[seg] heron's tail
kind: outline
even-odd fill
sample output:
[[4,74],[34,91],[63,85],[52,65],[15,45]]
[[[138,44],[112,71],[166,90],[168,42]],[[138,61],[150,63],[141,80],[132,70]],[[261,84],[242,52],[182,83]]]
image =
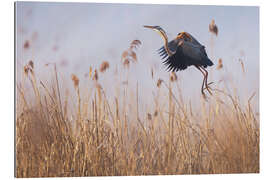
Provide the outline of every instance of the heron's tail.
[[209,67],[210,66],[214,65],[212,61],[208,58],[206,59],[206,63]]

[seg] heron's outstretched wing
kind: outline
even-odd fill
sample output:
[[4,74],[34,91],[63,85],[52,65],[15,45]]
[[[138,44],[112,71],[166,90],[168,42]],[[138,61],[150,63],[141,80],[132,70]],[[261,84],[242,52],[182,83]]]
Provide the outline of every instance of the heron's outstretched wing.
[[[168,43],[168,47],[170,51],[174,54],[176,51],[178,47],[178,44],[180,40],[175,39],[173,40]],[[168,53],[166,51],[164,46],[163,46],[159,49],[158,50],[158,51],[160,55],[162,58],[163,59],[167,57],[168,57]]]
[[193,45],[202,46],[190,33],[186,32],[184,33],[188,34],[191,38],[191,41]]
[[199,45],[188,41],[183,41],[183,43],[179,44],[179,47],[177,47],[182,49],[182,53],[189,58],[194,60],[199,62],[197,63],[200,63],[206,56],[207,58],[207,55],[205,51],[204,46]]
[[[189,41],[179,40],[175,51],[172,56],[169,56],[164,47],[163,46],[160,50],[160,55],[163,56],[163,60],[165,57],[166,59],[163,63],[167,66],[169,71],[174,71],[183,70],[192,65],[199,65],[205,67],[213,65],[212,61],[208,58],[204,48],[205,47],[197,43],[193,43]],[[173,41],[171,41],[168,46],[170,49],[169,45],[171,44],[171,46],[176,44],[170,43]],[[175,40],[174,43],[176,42]]]

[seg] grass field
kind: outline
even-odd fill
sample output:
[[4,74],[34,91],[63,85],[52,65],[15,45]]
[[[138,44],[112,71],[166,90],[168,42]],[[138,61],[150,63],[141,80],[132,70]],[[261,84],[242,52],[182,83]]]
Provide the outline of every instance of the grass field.
[[[111,67],[105,61],[98,70],[90,69],[87,80],[91,86],[82,86],[86,80],[80,80],[74,73],[68,78],[73,87],[63,87],[56,64],[47,64],[52,71],[46,82],[41,80],[36,74],[33,61],[29,61],[23,68],[22,81],[17,82],[16,117],[16,177],[95,176],[144,175],[191,174],[236,173],[259,173],[259,114],[253,110],[253,102],[258,99],[255,93],[250,97],[244,97],[245,101],[240,100],[239,95],[230,93],[224,88],[213,88],[213,95],[207,98],[198,100],[199,108],[194,108],[191,102],[183,99],[176,74],[172,74],[168,80],[155,79],[157,93],[153,97],[154,101],[146,103],[152,104],[152,108],[142,110],[139,100],[139,91],[140,81],[135,85],[135,89],[129,87],[128,83],[119,83],[114,85],[118,92],[112,96],[108,96],[109,88],[103,88],[98,78]],[[133,62],[129,59],[123,62],[123,68],[129,68]],[[129,58],[136,61],[136,54],[131,53]],[[218,69],[222,68],[221,60],[218,65]],[[127,51],[122,58],[129,56]],[[64,93],[63,89],[69,90]]]

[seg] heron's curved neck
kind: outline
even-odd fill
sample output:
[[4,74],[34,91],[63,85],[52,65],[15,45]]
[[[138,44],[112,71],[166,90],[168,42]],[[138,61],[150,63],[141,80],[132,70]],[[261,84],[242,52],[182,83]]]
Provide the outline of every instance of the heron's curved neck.
[[169,49],[168,44],[168,38],[166,34],[162,32],[160,32],[160,33],[163,38],[165,43],[164,47],[169,56],[172,56],[173,54],[173,52]]

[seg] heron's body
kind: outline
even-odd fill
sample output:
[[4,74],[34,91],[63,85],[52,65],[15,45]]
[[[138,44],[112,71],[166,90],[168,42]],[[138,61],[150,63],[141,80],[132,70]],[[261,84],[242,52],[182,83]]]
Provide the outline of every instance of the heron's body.
[[209,91],[207,82],[208,72],[204,69],[208,66],[212,66],[213,62],[209,59],[205,50],[205,47],[198,42],[192,35],[186,32],[182,32],[178,34],[176,38],[169,42],[167,36],[165,32],[161,27],[157,26],[144,26],[144,27],[152,29],[158,32],[164,40],[165,41],[165,45],[158,50],[160,55],[161,55],[162,59],[166,59],[163,62],[167,67],[169,71],[175,71],[184,70],[188,67],[193,65],[194,66],[202,72],[204,76],[204,78],[202,86],[202,94],[205,95],[203,91],[204,84],[211,95],[210,89]]
[[201,66],[205,68],[208,66],[212,66],[213,62],[209,59],[206,53],[204,46],[202,45],[194,38],[188,33],[185,34],[187,34],[191,37],[191,41],[188,40],[190,39],[180,38],[176,38],[168,43],[168,46],[169,50],[173,52],[171,56],[168,54],[164,46],[159,49],[159,53],[163,57],[161,58],[166,60],[162,62],[168,67],[168,70],[176,71],[180,70],[184,70],[189,66],[195,65]]

